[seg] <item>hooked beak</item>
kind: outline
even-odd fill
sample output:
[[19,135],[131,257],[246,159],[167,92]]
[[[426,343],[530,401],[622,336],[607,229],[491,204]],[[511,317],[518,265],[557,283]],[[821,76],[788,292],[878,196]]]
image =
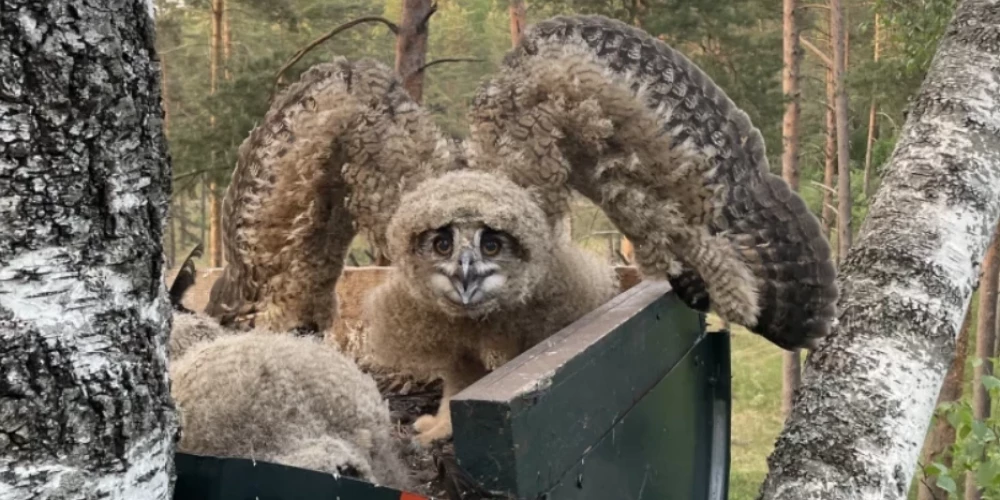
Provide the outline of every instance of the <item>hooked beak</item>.
[[468,305],[476,291],[479,289],[479,280],[481,277],[476,271],[473,262],[474,255],[472,249],[463,249],[459,256],[458,283],[457,289],[464,305]]

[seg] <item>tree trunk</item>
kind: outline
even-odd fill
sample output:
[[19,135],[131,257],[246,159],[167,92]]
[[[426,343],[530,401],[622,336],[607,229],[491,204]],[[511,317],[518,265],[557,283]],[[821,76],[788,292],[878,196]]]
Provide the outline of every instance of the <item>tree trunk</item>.
[[[973,400],[972,410],[974,418],[982,421],[990,416],[990,396],[982,382],[984,376],[993,375],[993,367],[989,359],[995,356],[995,341],[997,321],[998,277],[1000,273],[1000,233],[998,233],[989,249],[983,262],[983,270],[979,285],[979,304],[977,322],[977,336],[975,357],[983,362],[974,368],[974,377],[972,386]],[[976,485],[974,474],[968,473],[965,482],[965,500],[978,500],[982,497]]]
[[0,484],[0,496],[7,500],[48,499],[170,499],[176,422],[167,375],[166,342],[171,314],[164,287],[163,239],[169,200],[170,169],[162,127],[161,91],[151,1],[128,0],[111,9],[103,2],[4,0],[0,16],[0,182]]
[[222,36],[222,48],[223,54],[222,58],[224,71],[224,77],[227,81],[231,79],[231,72],[229,66],[229,61],[231,53],[232,41],[230,14],[229,4],[223,0],[219,0],[222,4],[221,28]]
[[176,204],[174,205],[177,211],[175,218],[177,219],[179,227],[179,235],[178,244],[179,248],[184,249],[188,243],[188,237],[189,231],[188,226],[186,201],[183,193],[178,193],[175,195],[176,199]]
[[[215,96],[218,86],[218,70],[224,54],[224,38],[225,0],[212,0],[211,5],[210,79],[210,94]],[[210,185],[210,222],[209,265],[213,267],[223,267],[222,220],[221,199],[222,195],[217,185],[213,181]],[[210,123],[213,128],[216,122],[216,116],[210,115]],[[210,164],[214,168],[215,166],[215,155],[213,151]]]
[[[868,134],[866,141],[865,159],[863,183],[863,193],[867,200],[870,197],[871,189],[871,176],[872,148],[876,137],[877,117],[877,108],[875,99],[873,95],[870,105],[869,114]],[[876,12],[874,23],[874,51],[873,60],[877,63],[880,58],[880,15]]]
[[200,242],[205,245],[206,241],[206,231],[209,225],[208,220],[207,202],[208,194],[208,183],[206,174],[202,172],[201,177],[200,202]]
[[215,182],[211,182],[209,186],[209,200],[210,224],[209,235],[210,261],[209,266],[218,268],[224,266],[223,257],[222,226],[221,216],[222,217],[221,196]]
[[837,143],[838,177],[837,252],[838,262],[842,262],[851,246],[852,233],[851,228],[851,187],[848,124],[848,101],[845,76],[846,72],[846,55],[847,51],[845,26],[843,21],[844,11],[843,0],[830,0],[831,35],[833,39],[833,75],[835,90],[835,114]]
[[[801,57],[801,48],[799,42],[799,31],[795,0],[783,0],[783,61],[782,88],[785,101],[785,109],[782,126],[782,176],[792,189],[797,191],[799,187],[799,126],[800,106],[799,69]],[[795,392],[800,385],[801,375],[801,359],[799,350],[783,352],[783,371],[782,412],[785,417],[789,414]]]
[[834,181],[836,170],[836,123],[834,110],[835,104],[835,87],[833,81],[832,68],[827,68],[826,73],[826,91],[827,101],[825,128],[825,143],[824,154],[825,162],[824,179],[823,202],[821,223],[826,235],[831,237],[831,229],[835,227],[836,215],[833,209],[833,199]]
[[526,6],[524,0],[509,0],[509,7],[510,27],[512,46],[516,47],[521,41],[526,24]]
[[993,238],[1000,211],[1000,113],[1000,67],[996,66],[995,41],[981,33],[1000,24],[1000,6],[988,0],[962,0],[945,34],[920,91],[916,96],[880,189],[876,192],[855,246],[840,268],[839,318],[831,333],[808,358],[795,405],[768,461],[770,470],[761,490],[762,499],[905,499],[946,371],[953,360],[957,335],[978,277],[978,266]]
[[622,235],[620,245],[620,250],[623,257],[626,260],[628,265],[633,265],[635,261],[634,251],[634,247],[630,240]]
[[397,37],[395,60],[395,71],[402,78],[404,87],[409,95],[418,103],[422,100],[424,74],[420,69],[425,63],[426,59],[429,19],[434,12],[432,0],[401,0],[403,4],[401,20]]
[[[955,356],[947,373],[936,403],[935,407],[947,402],[954,402],[960,400],[963,390],[964,376],[968,347],[968,340],[971,323],[972,315],[967,311],[958,337]],[[955,442],[955,431],[945,418],[939,418],[935,423],[931,433],[928,437],[920,463],[926,465],[936,461],[940,461],[950,467],[952,462],[949,454],[945,453]],[[938,500],[947,498],[947,492],[925,481],[921,481],[918,485],[918,500]]]

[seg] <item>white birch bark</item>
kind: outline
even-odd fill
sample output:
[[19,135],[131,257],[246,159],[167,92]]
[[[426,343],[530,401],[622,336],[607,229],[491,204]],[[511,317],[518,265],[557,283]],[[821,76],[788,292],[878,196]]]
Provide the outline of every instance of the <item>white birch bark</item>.
[[0,499],[75,499],[170,500],[176,422],[166,371],[166,337],[171,316],[163,278],[162,238],[169,194],[170,169],[162,131],[158,61],[155,55],[151,1],[1,0],[0,5],[0,357]]
[[841,297],[839,323],[830,337],[809,358],[793,410],[768,462],[770,470],[760,493],[763,499],[905,499],[937,396],[954,353],[956,338],[978,277],[978,270],[1000,214],[1000,47],[1000,4],[995,0],[963,0],[945,34],[889,164],[889,168],[856,241],[840,270]]

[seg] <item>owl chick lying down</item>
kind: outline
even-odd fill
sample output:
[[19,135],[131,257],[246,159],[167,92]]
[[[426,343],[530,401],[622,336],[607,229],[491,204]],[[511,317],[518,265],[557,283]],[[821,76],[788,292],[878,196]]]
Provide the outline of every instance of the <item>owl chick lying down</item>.
[[[172,395],[179,408],[181,427],[180,451],[194,454],[250,458],[363,479],[369,482],[405,489],[410,486],[409,472],[401,460],[397,441],[391,435],[392,426],[388,406],[380,394],[373,379],[335,349],[316,340],[292,335],[260,332],[232,333],[219,328],[217,338],[191,344],[185,353],[171,362]],[[183,335],[183,327],[172,332]]]
[[368,344],[375,361],[422,375],[441,377],[445,388],[437,416],[425,415],[414,423],[421,445],[451,436],[449,399],[487,373],[487,356],[504,363],[613,297],[619,288],[613,270],[567,239],[558,237],[530,193],[503,177],[476,171],[456,171],[422,183],[403,197],[387,231],[390,255],[395,268],[388,280],[372,291],[365,305],[365,320],[369,328]]

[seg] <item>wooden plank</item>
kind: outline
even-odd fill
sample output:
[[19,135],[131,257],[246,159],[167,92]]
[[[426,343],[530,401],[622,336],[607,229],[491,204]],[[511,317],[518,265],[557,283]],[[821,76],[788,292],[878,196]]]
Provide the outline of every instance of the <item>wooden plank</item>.
[[174,490],[173,500],[316,500],[341,498],[347,500],[428,500],[423,496],[375,485],[361,480],[267,462],[238,458],[209,457],[183,453],[176,453],[175,460],[177,479]]
[[730,411],[729,345],[728,333],[719,332],[702,337],[695,348],[651,391],[646,395],[581,457],[543,497],[552,500],[604,500],[614,498],[628,498],[637,500],[684,499],[726,500],[728,492]]
[[451,402],[458,462],[488,488],[514,492],[520,497],[533,498],[559,482],[565,473],[680,362],[704,334],[704,317],[683,305],[665,282],[647,281],[620,295],[466,389]]

